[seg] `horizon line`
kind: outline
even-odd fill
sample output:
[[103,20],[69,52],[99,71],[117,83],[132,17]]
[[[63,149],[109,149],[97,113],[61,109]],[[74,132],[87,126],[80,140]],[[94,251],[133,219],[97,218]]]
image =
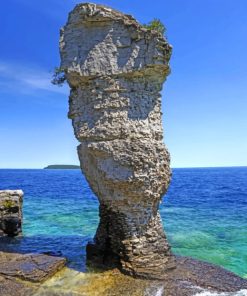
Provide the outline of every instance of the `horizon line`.
[[[198,166],[186,167],[182,167],[174,166],[176,167],[171,167],[171,169],[192,169],[199,168],[197,169],[204,168],[234,168],[243,167],[247,167],[247,165],[232,165],[228,166]],[[12,168],[2,167],[4,168],[0,168],[0,170],[29,170],[27,169],[34,170],[38,170],[45,169],[45,167],[41,168],[31,168],[33,167],[25,168]],[[76,164],[75,166],[81,166],[77,164]],[[80,169],[79,167],[78,169]],[[56,168],[55,170],[57,170]]]

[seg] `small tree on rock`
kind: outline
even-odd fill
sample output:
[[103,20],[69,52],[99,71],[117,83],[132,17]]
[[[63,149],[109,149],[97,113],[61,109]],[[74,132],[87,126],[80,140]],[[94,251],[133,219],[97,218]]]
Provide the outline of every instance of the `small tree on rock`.
[[142,25],[147,29],[150,30],[154,30],[162,34],[163,35],[165,35],[166,31],[166,29],[164,25],[159,19],[155,18],[147,24]]
[[64,69],[60,67],[56,67],[54,70],[53,76],[51,82],[53,84],[58,86],[62,86],[63,84],[66,80]]

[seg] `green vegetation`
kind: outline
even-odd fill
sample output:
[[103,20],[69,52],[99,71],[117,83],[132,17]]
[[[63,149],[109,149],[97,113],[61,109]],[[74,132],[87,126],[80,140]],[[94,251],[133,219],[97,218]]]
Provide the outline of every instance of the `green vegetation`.
[[142,25],[147,29],[150,30],[154,30],[162,34],[163,35],[165,35],[166,31],[166,29],[163,23],[158,19],[155,18],[147,24]]
[[80,166],[76,165],[48,165],[48,166],[43,169],[80,169]]
[[15,206],[15,203],[14,202],[10,200],[7,200],[3,202],[3,207],[9,209]]
[[65,81],[66,81],[65,72],[63,68],[59,67],[55,67],[52,80],[51,79],[51,83],[55,85],[62,86]]

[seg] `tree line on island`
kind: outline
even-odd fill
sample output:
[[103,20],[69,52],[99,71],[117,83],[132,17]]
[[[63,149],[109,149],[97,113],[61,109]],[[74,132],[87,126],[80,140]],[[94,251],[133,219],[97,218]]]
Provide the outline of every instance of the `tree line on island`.
[[45,167],[43,168],[45,169],[80,169],[80,166],[78,165],[49,165]]

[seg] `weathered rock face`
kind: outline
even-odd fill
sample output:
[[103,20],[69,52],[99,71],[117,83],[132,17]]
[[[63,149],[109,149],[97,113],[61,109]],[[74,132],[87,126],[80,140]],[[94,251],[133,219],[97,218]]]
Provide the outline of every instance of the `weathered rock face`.
[[21,190],[0,190],[0,237],[2,233],[3,234],[11,236],[15,236],[21,233],[22,231],[22,209],[23,195],[23,191]]
[[170,46],[160,33],[145,29],[132,17],[100,5],[88,4],[78,4],[70,14],[67,24],[61,31],[60,47],[61,59],[61,67],[65,70],[66,78],[71,88],[69,104],[69,116],[72,120],[75,136],[79,141],[78,152],[82,169],[92,189],[99,199],[100,205],[100,222],[93,244],[88,245],[88,258],[106,264],[115,260],[119,262],[123,271],[133,275],[151,278],[162,278],[164,270],[175,267],[175,261],[171,254],[169,246],[164,233],[158,208],[162,196],[166,191],[170,182],[169,154],[163,143],[163,133],[161,119],[161,91],[163,82],[169,73]]

